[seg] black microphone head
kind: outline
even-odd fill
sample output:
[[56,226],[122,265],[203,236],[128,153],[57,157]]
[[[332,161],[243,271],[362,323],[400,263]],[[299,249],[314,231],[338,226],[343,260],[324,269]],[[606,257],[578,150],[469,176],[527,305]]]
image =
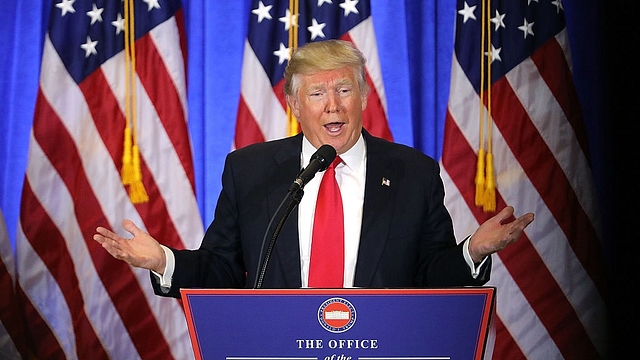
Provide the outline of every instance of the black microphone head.
[[330,145],[324,144],[315,152],[311,159],[311,160],[316,159],[321,163],[321,168],[317,171],[322,171],[326,170],[333,161],[337,154],[335,149]]
[[323,145],[313,154],[307,167],[302,169],[294,182],[290,191],[301,189],[314,177],[317,172],[326,170],[334,160],[336,157],[336,150],[331,146],[327,144]]

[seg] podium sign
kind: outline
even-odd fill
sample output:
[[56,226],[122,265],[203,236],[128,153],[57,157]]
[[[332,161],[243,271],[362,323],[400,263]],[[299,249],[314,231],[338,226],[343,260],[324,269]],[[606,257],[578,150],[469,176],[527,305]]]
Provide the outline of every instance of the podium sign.
[[196,359],[259,360],[358,360],[407,359],[415,360],[446,359],[482,359],[490,320],[494,304],[495,287],[464,287],[449,289],[309,289],[283,290],[257,289],[228,290],[208,289],[204,290],[186,289],[181,290],[190,335]]

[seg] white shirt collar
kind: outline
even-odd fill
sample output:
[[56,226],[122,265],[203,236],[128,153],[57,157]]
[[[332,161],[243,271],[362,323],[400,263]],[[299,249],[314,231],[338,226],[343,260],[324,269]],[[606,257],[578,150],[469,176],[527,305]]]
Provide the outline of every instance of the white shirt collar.
[[[358,141],[346,152],[340,155],[341,158],[344,164],[356,172],[365,165],[366,147],[362,134],[360,134]],[[303,137],[302,150],[302,166],[306,166],[317,149],[310,143],[306,137]]]

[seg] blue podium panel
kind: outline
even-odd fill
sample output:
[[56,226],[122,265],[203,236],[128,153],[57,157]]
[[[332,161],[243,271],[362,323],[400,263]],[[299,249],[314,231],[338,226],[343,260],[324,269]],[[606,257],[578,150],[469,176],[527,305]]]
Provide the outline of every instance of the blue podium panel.
[[229,290],[208,289],[204,290],[183,289],[181,293],[196,359],[263,360],[384,360],[482,359],[490,318],[494,306],[495,287],[465,287],[449,289],[308,289],[286,290],[257,289]]

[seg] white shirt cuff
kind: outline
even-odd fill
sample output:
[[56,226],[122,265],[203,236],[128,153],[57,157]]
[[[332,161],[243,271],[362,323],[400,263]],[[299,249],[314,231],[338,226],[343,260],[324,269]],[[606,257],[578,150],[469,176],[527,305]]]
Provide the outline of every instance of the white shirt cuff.
[[152,272],[158,279],[161,287],[168,289],[172,286],[172,277],[174,272],[175,266],[175,258],[173,253],[170,249],[163,245],[160,245],[164,251],[165,255],[166,263],[163,275],[158,274],[157,272],[153,271]]
[[480,270],[485,263],[487,259],[487,257],[484,258],[480,264],[476,267],[470,255],[469,250],[469,243],[470,235],[465,241],[463,245],[463,256],[471,271],[471,274],[474,279],[478,277]]

